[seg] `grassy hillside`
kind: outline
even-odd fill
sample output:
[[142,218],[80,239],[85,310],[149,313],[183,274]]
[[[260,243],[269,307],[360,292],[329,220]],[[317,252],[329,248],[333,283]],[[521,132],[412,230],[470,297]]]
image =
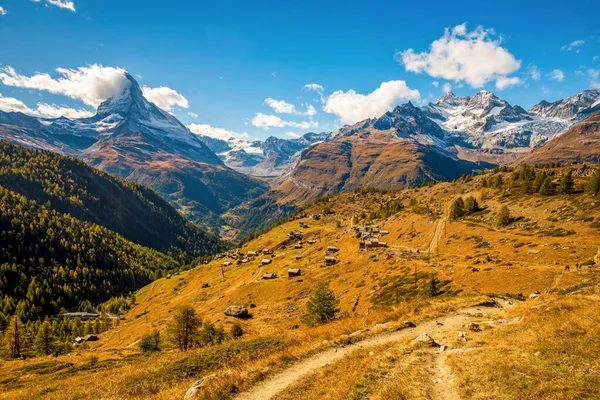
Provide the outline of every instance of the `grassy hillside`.
[[[558,194],[568,168],[525,170],[500,169],[483,175],[401,191],[357,190],[310,205],[302,219],[286,222],[244,245],[243,252],[273,249],[273,256],[259,256],[239,265],[234,258],[218,259],[167,279],[160,279],[136,292],[137,303],[117,328],[107,331],[80,356],[49,360],[13,361],[0,366],[0,387],[8,398],[92,398],[100,390],[107,399],[148,398],[180,399],[196,380],[217,372],[215,380],[198,398],[229,398],[254,386],[279,379],[277,373],[292,376],[286,366],[349,350],[337,344],[396,334],[398,339],[352,352],[293,382],[278,398],[451,398],[442,390],[451,389],[467,398],[580,398],[584,393],[596,393],[600,384],[591,372],[599,367],[593,343],[597,318],[591,311],[598,305],[598,235],[600,231],[600,198],[582,191],[595,170],[578,165],[570,171],[575,184],[569,194]],[[245,333],[242,339],[201,347],[185,353],[178,352],[165,340],[162,352],[149,356],[141,355],[135,345],[144,333],[157,329],[166,338],[165,328],[179,305],[192,305],[203,319],[228,330],[237,321]],[[312,328],[304,324],[305,306],[317,283],[327,280],[341,303],[337,321]],[[362,251],[351,223],[375,223],[388,233],[380,237],[389,247]],[[423,331],[451,350],[446,354],[435,348],[419,348],[411,341]],[[479,207],[450,219],[457,198],[476,198]],[[230,305],[246,305],[253,317],[240,321],[222,314]],[[337,246],[337,264],[325,266],[326,246]],[[298,241],[288,242],[288,232],[302,230],[302,248],[294,248]],[[551,191],[534,190],[537,181],[547,180]],[[302,277],[287,278],[288,268],[301,268]],[[409,319],[418,325],[412,330],[402,331],[403,321]],[[492,295],[505,309],[486,305]],[[473,321],[484,328],[473,332],[466,327]],[[278,274],[277,279],[261,280],[266,272]],[[437,377],[439,369],[452,371],[452,376]],[[272,258],[271,265],[260,265],[264,257]],[[456,333],[467,331],[465,341]],[[309,216],[322,213],[320,221]],[[430,383],[439,377],[444,384]],[[508,207],[508,218],[500,218]]]
[[158,250],[171,256],[183,263],[189,262],[197,257],[211,255],[223,249],[224,245],[214,236],[205,232],[181,216],[170,204],[148,188],[107,174],[88,166],[81,161],[49,152],[32,150],[4,142],[0,142],[0,185],[59,212],[68,214],[77,219],[98,224],[118,233],[130,241]]

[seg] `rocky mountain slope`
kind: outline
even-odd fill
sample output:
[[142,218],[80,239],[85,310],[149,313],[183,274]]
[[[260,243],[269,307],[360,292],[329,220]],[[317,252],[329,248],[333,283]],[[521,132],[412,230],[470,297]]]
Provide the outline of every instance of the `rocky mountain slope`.
[[218,156],[174,117],[146,100],[138,84],[131,76],[127,75],[129,83],[122,92],[101,104],[94,117],[72,120],[62,118],[50,120],[40,120],[17,113],[0,113],[0,138],[30,147],[55,151],[80,158],[91,165],[116,175],[151,187],[193,220],[214,229],[221,225],[219,215],[229,208],[259,195],[269,189],[266,184],[241,174],[225,166]]
[[555,162],[560,164],[567,165],[575,163],[591,163],[595,164],[600,163],[600,112],[597,112],[550,141],[519,160],[519,164],[526,163],[530,164]]
[[282,176],[286,174],[292,169],[299,158],[301,151],[316,143],[326,141],[332,136],[328,133],[317,133],[309,132],[298,138],[290,139],[284,139],[271,136],[263,141],[254,141],[231,138],[227,140],[218,139],[205,136],[198,136],[208,147],[216,153],[226,165],[240,172],[253,176]]

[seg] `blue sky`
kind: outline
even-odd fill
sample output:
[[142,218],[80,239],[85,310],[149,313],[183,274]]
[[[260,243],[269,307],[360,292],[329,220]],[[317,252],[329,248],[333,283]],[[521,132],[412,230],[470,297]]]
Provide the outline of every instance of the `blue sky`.
[[[310,131],[330,131],[343,124],[383,113],[388,107],[411,100],[419,104],[439,98],[449,84],[456,95],[470,95],[485,88],[510,102],[527,108],[541,100],[556,100],[598,85],[600,66],[600,1],[543,2],[505,1],[499,4],[477,2],[323,1],[238,1],[66,0],[0,0],[0,108],[24,109],[37,115],[87,115],[111,89],[115,71],[128,70],[148,91],[148,97],[199,131],[223,137],[232,132],[259,139],[271,135],[287,137]],[[30,79],[38,74],[50,74],[47,82]],[[66,79],[57,67],[77,72]],[[323,91],[303,88],[308,84],[319,84]],[[97,73],[105,80],[99,83]]]

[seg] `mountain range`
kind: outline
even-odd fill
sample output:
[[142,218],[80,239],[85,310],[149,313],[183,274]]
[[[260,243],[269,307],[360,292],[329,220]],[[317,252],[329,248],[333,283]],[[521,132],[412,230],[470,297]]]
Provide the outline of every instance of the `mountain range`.
[[436,102],[419,107],[409,102],[398,106],[379,117],[344,126],[334,132],[308,133],[298,138],[283,139],[272,136],[263,141],[232,138],[225,140],[194,134],[172,115],[162,110],[144,98],[140,86],[130,75],[126,75],[128,84],[120,93],[102,103],[93,117],[78,119],[39,119],[19,113],[0,113],[0,138],[33,148],[48,150],[79,158],[93,167],[152,188],[190,219],[222,237],[235,238],[239,230],[248,234],[261,225],[319,197],[362,187],[397,189],[421,184],[433,180],[447,180],[495,165],[515,163],[534,150],[537,158],[560,134],[600,109],[600,90],[589,90],[553,103],[542,101],[528,110],[509,103],[486,90],[469,97],[460,97],[448,92]]
[[66,118],[50,119],[38,119],[19,113],[0,113],[0,138],[29,147],[53,151],[78,158],[93,166],[110,173],[151,187],[192,220],[217,233],[222,223],[219,216],[228,209],[268,191],[268,185],[233,170],[224,165],[220,158],[173,116],[146,100],[138,84],[131,76],[127,75],[128,85],[117,95],[102,103],[93,117],[71,120]]

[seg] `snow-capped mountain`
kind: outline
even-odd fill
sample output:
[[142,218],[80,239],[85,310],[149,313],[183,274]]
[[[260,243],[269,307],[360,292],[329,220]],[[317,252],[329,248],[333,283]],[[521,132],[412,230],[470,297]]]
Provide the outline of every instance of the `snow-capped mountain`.
[[93,117],[71,120],[66,118],[50,119],[38,119],[18,113],[0,113],[0,138],[29,147],[53,151],[80,158],[89,164],[110,173],[151,187],[172,203],[175,207],[210,229],[224,225],[218,216],[230,208],[264,193],[269,186],[226,167],[221,159],[201,140],[173,116],[145,99],[138,84],[130,75],[126,75],[127,83],[121,92],[101,104]]
[[550,103],[544,100],[529,109],[529,113],[540,117],[551,118],[560,118],[566,120],[574,119],[578,122],[595,112],[600,110],[600,88],[593,90],[586,90],[574,96],[569,97],[565,99]]
[[435,103],[430,103],[422,108],[426,115],[439,125],[447,133],[449,141],[468,148],[478,149],[487,152],[526,152],[544,143],[550,138],[570,127],[575,121],[553,116],[538,115],[527,111],[519,106],[514,106],[487,91],[482,91],[471,97],[457,97],[452,92],[447,93]]
[[263,141],[253,141],[235,138],[231,138],[227,140],[217,139],[205,136],[198,136],[208,147],[216,153],[226,165],[242,173],[255,176],[283,176],[291,170],[299,158],[301,152],[313,144],[328,140],[331,134],[327,133],[316,133],[310,132],[298,138],[284,139],[272,136]]
[[[115,141],[120,136],[128,137],[130,133],[143,134],[152,140],[153,144],[170,153],[177,154],[193,160],[222,166],[221,160],[201,141],[193,134],[174,116],[162,110],[152,103],[146,100],[139,85],[130,75],[126,73],[127,83],[120,93],[104,101],[98,108],[97,113],[93,117],[73,120],[62,118],[42,121],[49,133],[56,135],[71,135],[77,137],[91,137],[97,139],[97,143],[86,151],[91,153],[98,150],[105,141]],[[140,147],[141,152],[145,151]]]

